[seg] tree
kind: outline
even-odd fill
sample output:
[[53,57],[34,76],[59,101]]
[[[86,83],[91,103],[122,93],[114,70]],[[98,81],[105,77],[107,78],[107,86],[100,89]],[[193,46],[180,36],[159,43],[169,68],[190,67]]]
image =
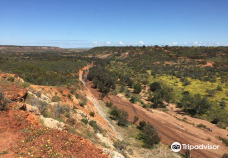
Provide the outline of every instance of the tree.
[[115,120],[117,120],[117,124],[120,126],[126,126],[128,123],[128,114],[125,110],[121,109],[123,110],[118,109],[115,105],[110,112],[111,118]]
[[118,109],[115,105],[110,112],[111,118],[115,120],[117,120],[119,117],[121,112],[120,109]]
[[187,110],[192,110],[191,113],[192,115],[199,114],[199,115],[203,114],[208,110],[211,108],[211,104],[207,99],[206,97],[202,97],[200,94],[196,94],[193,96],[189,95],[191,94],[186,94],[184,95],[183,96],[183,97],[181,101],[178,105],[180,107],[182,107]]
[[151,124],[147,123],[144,127],[142,131],[142,133],[145,139],[144,140],[144,144],[143,146],[147,148],[150,148],[154,146],[154,145],[159,143],[160,142],[160,138],[156,130]]
[[163,106],[163,101],[165,101],[169,102],[173,100],[173,89],[165,85],[164,85],[160,88],[155,90],[153,94],[154,98],[152,98],[152,100],[155,104],[159,104]]
[[155,82],[151,84],[150,87],[151,91],[153,92],[159,89],[161,89],[161,83],[159,82]]
[[121,126],[126,126],[128,123],[128,113],[124,110],[122,109],[119,116],[118,121],[118,125]]
[[140,83],[136,83],[134,86],[134,93],[135,93],[139,94],[142,90],[141,84]]
[[138,127],[141,131],[143,129],[146,124],[146,122],[144,121],[140,121],[139,123],[139,127]]

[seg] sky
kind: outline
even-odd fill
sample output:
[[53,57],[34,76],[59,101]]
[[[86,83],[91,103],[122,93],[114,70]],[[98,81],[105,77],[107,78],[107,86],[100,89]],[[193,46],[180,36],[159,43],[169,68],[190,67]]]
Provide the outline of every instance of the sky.
[[228,46],[228,0],[0,0],[0,45],[22,45],[45,46],[56,46],[64,48],[76,48],[102,46],[153,45],[205,46]]

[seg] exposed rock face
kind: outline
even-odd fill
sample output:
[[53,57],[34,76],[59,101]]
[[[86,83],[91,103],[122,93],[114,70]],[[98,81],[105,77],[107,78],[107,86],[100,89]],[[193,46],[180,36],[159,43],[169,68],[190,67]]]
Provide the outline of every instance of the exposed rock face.
[[45,126],[53,129],[64,130],[66,129],[66,125],[62,122],[60,122],[54,119],[50,118],[45,118],[42,116],[40,116],[40,119],[43,120],[43,123]]
[[[0,151],[8,151],[3,157],[22,157],[23,152],[33,157],[50,157],[50,155],[56,157],[78,157],[85,158],[89,157],[94,158],[105,158],[108,156],[102,150],[98,148],[90,141],[76,135],[71,134],[65,131],[66,127],[65,124],[51,118],[45,118],[41,115],[39,118],[35,115],[40,115],[39,109],[35,106],[24,103],[27,94],[27,90],[18,85],[13,82],[8,82],[7,77],[0,81],[0,92],[3,94],[4,98],[8,98],[12,102],[5,104],[1,105],[9,105],[9,108],[6,110],[0,111],[0,119],[1,117],[0,126]],[[47,92],[47,95],[42,94],[37,96],[41,101],[52,102]],[[19,109],[25,106],[24,111]],[[47,127],[42,126],[41,122],[46,126]],[[42,120],[40,123],[39,119]]]

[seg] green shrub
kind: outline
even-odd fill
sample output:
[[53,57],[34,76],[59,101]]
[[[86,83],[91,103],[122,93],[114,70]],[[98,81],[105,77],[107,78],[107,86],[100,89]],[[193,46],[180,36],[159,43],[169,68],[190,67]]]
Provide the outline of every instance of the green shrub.
[[80,101],[79,104],[82,108],[83,107],[86,105],[86,102],[82,101]]
[[70,112],[66,112],[65,115],[65,117],[70,118]]
[[94,117],[95,116],[95,112],[90,112],[90,116]]
[[134,120],[133,122],[134,124],[140,119],[136,116],[134,116]]
[[154,145],[159,143],[161,139],[160,138],[156,130],[151,124],[147,123],[144,127],[141,133],[142,134],[142,138],[144,138],[143,140],[144,144],[143,147],[148,148],[152,148]]
[[146,123],[145,121],[140,121],[139,123],[139,127],[137,127],[141,130],[145,127]]
[[127,146],[125,142],[123,141],[116,140],[118,141],[114,142],[113,146],[117,149],[118,152],[123,153],[125,152],[123,151],[125,151]]
[[223,91],[223,89],[221,85],[218,85],[217,88],[218,91]]
[[88,120],[86,119],[81,119],[81,123],[82,121],[86,126],[88,124]]
[[8,151],[2,151],[0,154],[1,155],[9,154],[8,153]]
[[121,110],[121,111],[118,118],[117,117],[118,123],[116,123],[120,126],[126,126],[128,123],[128,114],[125,110]]
[[67,125],[66,124],[66,129],[69,133],[76,134],[76,130],[73,126]]
[[198,124],[197,127],[200,128],[207,128],[207,126],[201,123],[202,124]]
[[227,146],[228,146],[228,139],[223,138],[219,136],[219,138],[222,142],[223,143]]
[[60,118],[61,116],[62,115],[70,112],[70,109],[68,105],[61,105],[59,104],[55,106],[54,109],[55,118]]
[[15,81],[15,78],[11,76],[8,78],[8,81],[13,82]]
[[92,120],[89,122],[89,124],[92,128],[93,126],[93,128],[95,132],[95,133],[104,131],[98,126],[96,121]]
[[21,85],[25,88],[28,88],[30,85],[31,84],[27,82],[23,82]]
[[112,107],[113,105],[113,103],[111,102],[107,102],[104,104],[108,107]]
[[70,93],[73,94],[75,93],[75,89],[71,89]]
[[66,96],[70,99],[72,99],[72,95],[70,94],[69,94]]
[[137,99],[135,96],[132,96],[130,100],[131,103],[136,103]]
[[58,96],[56,95],[52,97],[52,102],[57,102],[61,101],[61,98]]
[[79,103],[80,106],[83,107],[87,104],[87,99],[86,98],[82,98]]
[[155,82],[151,84],[150,83],[150,88],[153,93],[155,90],[161,89],[161,83],[159,82]]
[[191,83],[188,79],[184,79],[183,84],[183,86],[186,86],[191,84]]
[[79,98],[79,94],[75,93],[75,96],[78,100]]
[[136,83],[134,86],[134,93],[135,93],[139,94],[142,90],[141,84],[140,83]]
[[117,120],[119,118],[121,111],[122,110],[118,109],[115,105],[110,112],[111,117],[112,119]]

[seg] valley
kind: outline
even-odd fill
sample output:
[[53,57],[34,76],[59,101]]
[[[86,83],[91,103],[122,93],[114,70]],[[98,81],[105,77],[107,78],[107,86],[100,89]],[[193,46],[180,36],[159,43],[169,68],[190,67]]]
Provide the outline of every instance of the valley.
[[[1,140],[5,145],[0,146],[3,157],[37,157],[41,156],[56,157],[63,157],[74,156],[78,157],[145,158],[188,158],[205,157],[214,158],[221,157],[227,153],[227,120],[227,68],[226,55],[227,48],[191,48],[154,47],[100,47],[87,50],[72,50],[65,52],[48,52],[41,50],[41,52],[28,52],[26,47],[23,52],[18,51],[8,53],[0,52],[0,77],[1,109],[0,114],[4,120],[1,125]],[[201,150],[182,150],[176,154],[169,147],[174,141],[182,144],[199,145],[220,145],[218,150],[205,149]],[[215,53],[204,53],[203,59],[192,59],[192,54],[184,53],[176,53],[183,49],[195,52],[205,52],[204,49],[210,50]],[[70,147],[74,144],[76,139],[75,149]],[[65,147],[60,147],[56,142],[60,144]],[[206,63],[210,61],[213,66]],[[41,143],[48,140],[47,144]],[[44,144],[48,148],[42,148]],[[13,51],[18,48],[14,46]],[[17,120],[14,125],[13,120]],[[12,143],[7,143],[9,139]]]

